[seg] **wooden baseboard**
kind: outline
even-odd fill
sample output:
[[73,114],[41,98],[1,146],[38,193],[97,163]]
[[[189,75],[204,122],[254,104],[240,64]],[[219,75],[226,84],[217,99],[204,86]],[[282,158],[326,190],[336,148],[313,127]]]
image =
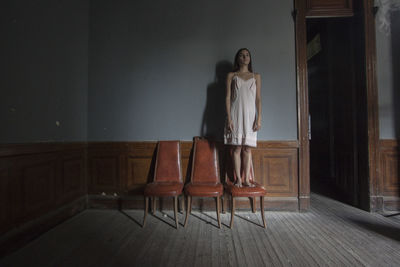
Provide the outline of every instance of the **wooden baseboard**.
[[309,210],[310,206],[310,197],[308,196],[302,196],[300,197],[299,198],[299,210],[301,211],[305,211]]
[[370,211],[373,212],[383,212],[383,197],[375,196],[371,196],[370,199]]
[[384,196],[373,196],[375,197],[371,197],[371,212],[385,213],[388,212],[396,212],[400,211],[400,199],[399,197],[395,197],[389,196],[390,197]]
[[398,197],[384,197],[383,200],[383,211],[388,212],[396,212],[400,211],[400,198]]

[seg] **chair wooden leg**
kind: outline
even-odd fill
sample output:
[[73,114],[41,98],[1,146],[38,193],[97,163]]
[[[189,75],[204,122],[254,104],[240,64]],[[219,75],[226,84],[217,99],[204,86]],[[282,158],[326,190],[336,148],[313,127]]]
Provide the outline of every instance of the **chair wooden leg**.
[[174,196],[174,213],[176,225],[176,228],[177,230],[179,226],[177,213],[178,205],[178,196]]
[[233,196],[231,196],[231,216],[230,227],[232,230],[234,217],[235,209],[235,201]]
[[152,207],[152,214],[154,214],[156,210],[156,198],[154,195],[151,199],[152,203],[151,201]]
[[147,216],[148,208],[149,197],[146,196],[145,199],[145,207],[144,214],[144,218],[142,226],[143,228],[145,225]]
[[250,198],[252,199],[252,212],[255,213],[256,213],[256,198],[254,197]]
[[186,227],[188,219],[189,214],[191,211],[191,196],[187,196],[188,201],[187,206],[186,216],[185,219],[184,227]]
[[263,227],[266,228],[266,223],[264,213],[264,196],[261,196],[260,198],[260,202],[261,214],[263,222]]
[[188,202],[189,208],[188,206],[189,211],[189,215],[190,215],[192,210],[192,205],[191,207],[192,203],[192,197],[190,197],[192,196],[188,197]]
[[222,196],[222,213],[225,214],[225,197],[226,197],[224,193]]
[[220,196],[218,196],[217,199],[217,213],[218,225],[220,229],[221,227],[220,212]]
[[186,196],[182,195],[182,198],[180,202],[181,206],[180,207],[182,215],[185,210],[185,197]]

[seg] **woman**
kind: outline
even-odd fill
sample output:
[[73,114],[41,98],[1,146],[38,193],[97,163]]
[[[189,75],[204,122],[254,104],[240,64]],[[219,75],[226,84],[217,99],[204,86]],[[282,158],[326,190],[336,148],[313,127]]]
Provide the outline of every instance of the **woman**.
[[[253,73],[250,51],[246,48],[240,48],[236,54],[234,62],[234,70],[228,74],[226,84],[226,101],[227,123],[224,136],[224,143],[233,146],[232,151],[234,171],[237,178],[237,186],[242,187],[242,185],[248,186],[252,186],[249,179],[250,175],[251,161],[251,147],[256,147],[257,143],[257,131],[261,129],[261,78],[260,74]],[[244,176],[241,175],[241,169]]]

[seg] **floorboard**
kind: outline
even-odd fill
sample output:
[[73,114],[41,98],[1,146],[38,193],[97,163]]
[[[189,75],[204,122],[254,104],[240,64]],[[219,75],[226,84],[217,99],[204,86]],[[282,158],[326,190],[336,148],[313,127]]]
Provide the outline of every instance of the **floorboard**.
[[142,228],[143,210],[86,210],[54,228],[14,253],[0,260],[1,267],[35,266],[221,266],[400,266],[400,219],[394,216],[385,217],[379,214],[366,212],[317,194],[312,194],[310,211],[304,213],[296,212],[266,212],[267,228],[263,228],[259,209],[256,213],[240,211],[235,216],[233,229],[229,228],[230,212],[221,215],[222,228],[218,228],[216,212],[193,211],[189,218],[187,228],[183,227],[185,213],[178,213],[180,228],[176,230],[173,211],[156,211],[155,215],[148,214],[146,227]]

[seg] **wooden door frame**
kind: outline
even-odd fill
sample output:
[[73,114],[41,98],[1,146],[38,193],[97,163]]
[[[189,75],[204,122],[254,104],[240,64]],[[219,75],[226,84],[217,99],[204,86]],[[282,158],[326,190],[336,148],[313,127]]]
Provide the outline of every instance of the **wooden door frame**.
[[[294,0],[295,33],[296,53],[296,67],[298,130],[299,150],[299,210],[304,211],[310,209],[310,155],[308,133],[309,117],[308,89],[307,68],[307,54],[306,17],[306,4],[307,0]],[[377,196],[378,143],[379,139],[378,97],[376,73],[376,50],[375,23],[373,11],[373,0],[362,0],[363,5],[365,44],[365,65],[367,105],[368,150],[369,197],[370,201],[369,210],[375,210],[375,205],[372,196]]]

